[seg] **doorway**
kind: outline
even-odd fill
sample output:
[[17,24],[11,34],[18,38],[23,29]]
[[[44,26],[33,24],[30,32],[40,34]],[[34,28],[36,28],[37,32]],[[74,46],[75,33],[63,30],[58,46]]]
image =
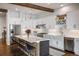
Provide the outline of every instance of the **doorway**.
[[0,42],[5,43],[6,43],[6,31],[7,25],[6,27],[7,22],[6,15],[7,12],[3,10],[5,9],[0,9]]

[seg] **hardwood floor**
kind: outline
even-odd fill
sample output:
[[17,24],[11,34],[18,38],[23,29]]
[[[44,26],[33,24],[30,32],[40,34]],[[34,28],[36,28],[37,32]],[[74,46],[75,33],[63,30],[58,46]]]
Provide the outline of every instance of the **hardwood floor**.
[[64,56],[77,56],[79,55],[75,55],[74,52],[67,51],[63,51],[65,52]]
[[[19,49],[18,49],[16,44],[11,46],[7,46],[5,40],[1,40],[3,41],[0,41],[0,56],[26,56],[26,54],[25,54]],[[64,56],[77,56],[73,53],[68,51],[64,51],[65,55],[64,53]],[[13,47],[15,48],[12,48]]]
[[[1,40],[3,41],[0,41],[0,56],[27,56],[19,49],[18,49],[16,44],[12,46],[7,46],[5,40]],[[11,47],[15,46],[14,47],[14,48]]]

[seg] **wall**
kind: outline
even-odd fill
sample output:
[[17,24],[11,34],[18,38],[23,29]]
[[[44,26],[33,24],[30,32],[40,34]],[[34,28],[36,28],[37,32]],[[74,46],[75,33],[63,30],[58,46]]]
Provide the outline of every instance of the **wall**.
[[0,14],[0,38],[1,40],[2,36],[3,27],[6,27],[6,16],[1,16]]
[[[68,29],[79,29],[79,22],[78,24],[79,20],[79,15],[78,17],[79,13],[79,5],[78,4],[74,4],[74,5],[67,6],[59,9],[57,10],[55,10],[57,11],[53,13],[53,16],[64,14],[67,14],[67,20],[66,18],[67,22],[66,20],[67,28]],[[75,25],[76,28],[74,28]],[[54,20],[55,20],[55,19],[54,18]]]
[[79,5],[78,4],[74,4],[74,6],[72,3],[72,5],[60,8],[60,9],[55,10],[55,12],[50,16],[40,19],[37,19],[42,21],[40,22],[46,23],[49,29],[50,28],[55,28],[56,27],[56,23],[55,18],[56,20],[56,15],[60,15],[67,14],[66,25],[67,25],[67,29],[79,29]]

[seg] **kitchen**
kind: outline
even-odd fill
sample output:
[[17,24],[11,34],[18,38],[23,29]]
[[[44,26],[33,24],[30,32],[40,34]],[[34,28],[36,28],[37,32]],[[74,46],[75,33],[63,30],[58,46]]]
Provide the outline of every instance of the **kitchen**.
[[[16,41],[17,39],[20,40],[22,39],[27,41],[28,42],[43,42],[45,43],[41,43],[43,45],[40,45],[41,48],[39,48],[39,45],[40,43],[37,43],[36,45],[35,52],[36,50],[35,54],[36,56],[45,55],[51,54],[52,55],[61,55],[63,56],[65,54],[64,51],[67,50],[75,53],[73,54],[75,55],[79,55],[79,50],[78,46],[79,42],[78,43],[79,39],[78,41],[79,37],[79,23],[77,22],[79,22],[78,18],[79,20],[78,14],[79,16],[79,4],[75,4],[71,3],[72,4],[64,3],[65,4],[59,3],[60,4],[56,3],[49,4],[43,3],[44,4],[40,3],[42,4],[38,3],[37,3],[33,5],[37,5],[50,8],[54,8],[55,10],[51,12],[44,11],[38,10],[32,8],[28,8],[23,6],[23,7],[16,4],[12,4],[2,3],[4,4],[0,4],[0,8],[7,9],[8,9],[8,13],[7,11],[6,15],[7,13],[6,18],[7,20],[6,21],[7,25],[6,23],[7,30],[6,28],[7,34],[6,41],[7,45],[12,45],[10,44],[15,43],[11,41],[14,40]],[[29,38],[31,39],[26,40],[28,34],[25,32],[28,28],[29,30],[30,28],[31,34],[29,34]],[[61,52],[56,52],[55,54],[54,50],[55,51],[56,48],[56,51],[59,50],[63,51]],[[51,51],[49,51],[51,50],[47,48],[51,47],[52,48]],[[38,40],[34,40],[32,41],[32,39],[40,39]],[[15,36],[15,38],[16,39],[12,38],[12,34],[14,38]],[[54,49],[53,52],[52,51],[51,53],[52,49]],[[49,52],[46,52],[47,50]],[[13,30],[14,32],[11,31]],[[24,49],[23,51],[25,52]],[[62,22],[61,20],[62,18]],[[40,49],[40,51],[38,50]],[[45,49],[46,51],[44,51]],[[13,35],[14,34],[16,35]]]

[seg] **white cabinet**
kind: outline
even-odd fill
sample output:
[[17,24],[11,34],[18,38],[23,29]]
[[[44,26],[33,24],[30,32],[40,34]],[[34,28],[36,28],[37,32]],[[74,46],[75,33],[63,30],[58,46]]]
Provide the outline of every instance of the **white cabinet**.
[[57,38],[55,37],[56,36],[52,37],[50,41],[52,42],[51,46],[57,48],[58,42]]
[[59,49],[64,50],[64,37],[58,37],[58,47]]
[[51,35],[45,35],[44,38],[49,39],[50,39],[49,44],[50,46],[54,44],[51,43],[53,42],[52,37]]
[[46,35],[45,38],[50,39],[50,46],[63,50],[64,50],[64,37],[62,36],[56,36],[50,35]]
[[74,50],[75,54],[79,55],[79,38],[75,38],[74,41]]
[[64,50],[64,37],[62,36],[55,36],[55,39],[53,40],[57,40],[56,43],[57,47],[56,48],[63,50]]

